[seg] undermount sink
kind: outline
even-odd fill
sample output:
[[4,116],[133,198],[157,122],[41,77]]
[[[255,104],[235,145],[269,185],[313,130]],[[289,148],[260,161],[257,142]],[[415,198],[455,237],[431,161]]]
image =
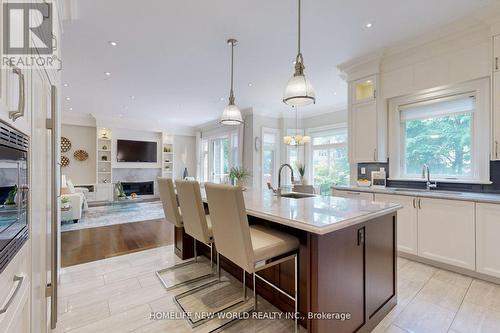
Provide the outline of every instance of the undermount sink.
[[294,192],[289,192],[287,193],[282,193],[281,196],[282,197],[297,199],[313,197],[315,197],[315,195],[311,194],[302,193]]

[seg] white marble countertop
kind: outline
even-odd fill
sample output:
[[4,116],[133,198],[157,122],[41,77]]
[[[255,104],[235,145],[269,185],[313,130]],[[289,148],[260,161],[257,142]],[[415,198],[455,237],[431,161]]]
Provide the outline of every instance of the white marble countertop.
[[375,193],[421,197],[435,198],[465,201],[500,204],[500,195],[498,194],[468,192],[448,191],[432,190],[428,191],[424,190],[420,190],[386,187],[388,188],[377,188],[354,186],[334,186],[331,188],[339,190]]
[[[329,196],[319,196],[297,199],[274,196],[271,191],[266,190],[260,191],[249,189],[243,192],[244,196],[247,213],[253,216],[302,230],[313,233],[322,235],[379,217],[388,214],[395,212],[403,207],[398,204],[382,203],[355,199],[351,199]],[[206,200],[203,191],[202,196],[204,201]]]

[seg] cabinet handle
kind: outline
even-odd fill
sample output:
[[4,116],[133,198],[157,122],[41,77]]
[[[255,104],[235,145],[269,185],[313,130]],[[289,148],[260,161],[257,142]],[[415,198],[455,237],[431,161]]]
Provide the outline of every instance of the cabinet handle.
[[19,118],[24,116],[25,100],[25,94],[24,75],[20,69],[16,67],[17,68],[13,68],[13,73],[17,74],[19,77],[19,95],[18,106],[17,110],[13,111],[9,111],[9,118],[14,122]]
[[357,245],[359,246],[363,244],[364,244],[365,240],[365,227],[358,229]]
[[376,89],[374,89],[373,92],[373,98],[376,99]]
[[354,195],[359,195],[362,193],[358,192],[346,192],[347,194]]
[[418,201],[418,208],[421,209],[422,209],[422,203],[421,205],[422,199],[419,198]]
[[413,207],[416,208],[417,208],[416,203],[416,198],[413,198],[412,203],[413,201]]
[[17,285],[13,293],[9,299],[5,304],[5,306],[1,309],[0,310],[0,314],[6,313],[11,304],[15,298],[17,294],[21,288],[22,284],[24,280],[24,276],[16,276],[18,275],[14,276],[13,281],[15,284],[17,281]]
[[498,141],[495,141],[495,158],[498,158]]
[[498,57],[495,57],[495,70],[499,70],[499,66]]
[[374,152],[374,161],[377,161],[377,150],[375,147]]

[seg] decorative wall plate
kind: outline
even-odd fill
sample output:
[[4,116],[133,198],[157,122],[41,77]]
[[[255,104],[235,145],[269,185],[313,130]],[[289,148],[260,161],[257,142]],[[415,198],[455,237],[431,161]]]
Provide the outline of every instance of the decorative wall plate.
[[67,167],[70,163],[70,162],[69,158],[65,156],[61,156],[61,166],[63,167]]
[[76,150],[73,155],[76,160],[80,161],[84,161],[88,159],[89,155],[86,151],[82,150]]
[[70,140],[69,139],[65,137],[61,137],[61,152],[67,152],[71,149],[72,145]]

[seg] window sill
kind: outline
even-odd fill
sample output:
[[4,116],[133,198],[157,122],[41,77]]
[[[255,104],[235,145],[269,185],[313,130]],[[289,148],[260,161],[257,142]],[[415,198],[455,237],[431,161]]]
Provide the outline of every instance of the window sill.
[[[473,184],[492,184],[492,182],[490,181],[473,180],[461,179],[437,179],[431,178],[431,182],[446,183],[452,183]],[[424,182],[428,181],[426,179],[418,178],[388,178],[388,180],[393,181],[400,181],[419,182]]]

